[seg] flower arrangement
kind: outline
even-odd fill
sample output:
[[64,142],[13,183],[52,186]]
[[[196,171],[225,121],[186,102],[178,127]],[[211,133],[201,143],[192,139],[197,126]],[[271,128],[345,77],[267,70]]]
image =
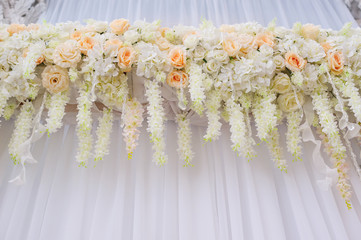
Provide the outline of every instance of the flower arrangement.
[[[221,132],[222,123],[228,122],[230,126],[232,149],[245,158],[252,159],[256,154],[253,148],[256,141],[253,137],[251,123],[253,117],[257,130],[256,134],[260,141],[266,141],[275,165],[282,171],[287,172],[287,163],[279,143],[281,136],[277,127],[286,119],[288,129],[286,135],[287,149],[296,161],[302,159],[301,144],[306,138],[301,135],[303,126],[315,127],[338,173],[337,186],[348,207],[351,208],[349,182],[347,172],[349,165],[348,159],[356,157],[344,132],[360,130],[350,127],[353,123],[360,124],[361,118],[361,54],[361,29],[352,29],[349,23],[339,31],[322,29],[316,25],[296,23],[292,29],[277,26],[272,21],[266,28],[256,23],[246,23],[216,27],[210,22],[204,20],[199,28],[178,25],[172,28],[162,27],[159,21],[153,22],[136,21],[132,25],[127,19],[117,19],[110,23],[90,20],[84,25],[77,22],[69,22],[52,25],[47,23],[30,25],[0,24],[0,116],[7,120],[18,111],[13,136],[10,141],[9,150],[15,164],[19,163],[22,145],[27,142],[31,131],[42,119],[33,117],[38,113],[37,102],[44,97],[45,105],[48,111],[45,128],[49,135],[61,129],[66,106],[75,92],[77,105],[77,133],[79,140],[77,160],[81,166],[87,166],[91,156],[96,161],[104,158],[108,151],[114,112],[122,112],[121,122],[129,160],[136,147],[144,109],[147,113],[148,130],[154,151],[153,160],[157,165],[163,165],[167,160],[164,132],[167,118],[162,90],[164,86],[174,90],[178,103],[175,119],[178,125],[178,152],[185,166],[192,166],[191,132],[190,111],[208,119],[208,127],[204,137],[205,141],[217,140]],[[144,105],[132,96],[133,85],[132,73],[144,78],[144,92],[148,103]],[[96,101],[104,105],[103,114],[96,129],[96,142],[92,138],[93,124],[91,114]],[[306,103],[311,104],[314,109],[304,108]],[[311,120],[304,116],[315,116]]]

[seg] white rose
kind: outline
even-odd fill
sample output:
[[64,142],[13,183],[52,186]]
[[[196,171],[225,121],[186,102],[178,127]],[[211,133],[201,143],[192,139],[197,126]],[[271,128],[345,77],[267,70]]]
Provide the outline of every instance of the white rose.
[[105,32],[108,30],[108,24],[105,22],[95,21],[97,22],[94,22],[91,26],[91,28],[95,31],[100,33]]
[[273,59],[273,61],[276,67],[276,71],[283,71],[285,68],[285,59],[280,55],[276,55]]
[[125,41],[127,41],[133,44],[134,43],[138,41],[140,37],[140,34],[135,30],[129,30],[124,33],[124,37]]
[[198,36],[194,34],[191,34],[187,36],[183,39],[183,43],[187,48],[192,49],[196,47],[199,41],[199,37]]
[[279,96],[277,99],[278,104],[281,110],[285,112],[291,112],[295,111],[299,109],[299,107],[298,103],[299,103],[301,107],[304,103],[304,97],[302,93],[298,92],[297,95],[298,102],[297,104],[296,95],[293,93],[295,92],[290,92],[283,94],[279,95]]
[[271,83],[271,89],[278,93],[280,93],[282,94],[287,92],[291,90],[291,84],[290,79],[288,75],[283,73],[278,73],[280,74],[277,74]]
[[194,49],[193,54],[193,56],[194,60],[199,61],[197,60],[201,60],[205,57],[206,51],[203,47],[199,46],[198,46]]
[[204,64],[204,70],[209,73],[214,73],[218,71],[220,67],[220,63],[216,60],[214,59],[212,59],[208,61],[206,62],[208,63]]
[[273,55],[273,48],[267,45],[268,44],[263,44],[259,49],[262,55],[266,56],[264,57],[269,57]]
[[227,53],[228,52],[226,52],[222,50],[215,50],[211,52],[211,54],[207,55],[211,58],[213,58],[219,62],[223,64],[225,64],[229,62],[229,57]]
[[54,49],[52,48],[48,48],[44,50],[43,55],[46,62],[46,63],[50,63],[50,64],[54,63],[53,58]]

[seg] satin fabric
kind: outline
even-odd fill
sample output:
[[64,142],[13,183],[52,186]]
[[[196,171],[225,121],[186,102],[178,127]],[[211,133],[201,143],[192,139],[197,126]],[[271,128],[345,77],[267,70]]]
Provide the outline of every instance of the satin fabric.
[[[348,210],[335,186],[327,191],[321,190],[316,182],[319,174],[312,165],[313,143],[303,143],[303,161],[292,162],[292,156],[287,153],[284,135],[286,128],[284,123],[280,128],[281,142],[288,164],[288,173],[280,172],[273,164],[265,143],[261,143],[256,147],[257,157],[250,162],[237,156],[230,148],[230,136],[228,124],[222,127],[222,135],[217,142],[203,143],[206,127],[192,126],[192,147],[195,152],[194,167],[185,168],[177,158],[176,125],[172,120],[167,123],[166,140],[169,162],[163,167],[157,167],[151,160],[152,151],[145,123],[141,130],[139,144],[131,161],[127,159],[118,115],[114,123],[110,152],[101,162],[89,164],[88,168],[78,167],[75,161],[77,142],[74,123],[75,113],[68,113],[64,127],[57,133],[41,139],[32,146],[32,153],[39,163],[27,166],[27,183],[21,187],[7,183],[20,172],[20,166],[12,166],[7,147],[15,121],[3,122],[0,129],[0,239],[188,239],[355,239],[359,239],[361,224],[361,184],[349,160],[353,196],[352,201],[353,210]],[[115,18],[142,19],[149,21],[160,19],[165,27],[177,24],[198,25],[202,17],[212,20],[215,24],[257,21],[265,25],[276,16],[278,24],[289,27],[296,21],[318,24],[326,28],[340,29],[345,22],[355,22],[342,0],[295,0],[275,1],[261,0],[223,1],[219,0],[199,1],[133,0],[127,1],[49,0],[47,10],[41,17],[52,23],[90,18],[110,21]],[[353,150],[359,156],[360,148],[354,141]],[[94,120],[93,129],[97,127],[98,122]]]

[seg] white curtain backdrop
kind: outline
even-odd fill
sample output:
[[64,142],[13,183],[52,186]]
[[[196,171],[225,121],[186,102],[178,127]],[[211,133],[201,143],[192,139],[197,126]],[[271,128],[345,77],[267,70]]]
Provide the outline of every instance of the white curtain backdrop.
[[[0,123],[0,239],[8,240],[119,239],[180,239],[185,240],[212,239],[336,239],[361,239],[361,184],[350,160],[350,175],[353,193],[352,202],[353,209],[348,211],[335,186],[327,191],[320,190],[316,180],[320,176],[311,163],[314,144],[304,143],[303,161],[292,162],[289,154],[285,153],[288,163],[288,174],[276,169],[263,142],[257,148],[258,156],[251,163],[239,157],[231,150],[229,127],[223,126],[222,135],[217,142],[203,143],[205,127],[193,126],[194,167],[184,168],[176,153],[176,123],[169,121],[166,130],[166,139],[169,162],[165,167],[157,167],[151,160],[152,148],[144,125],[139,143],[132,160],[128,161],[122,139],[119,116],[114,124],[110,154],[94,168],[92,163],[86,169],[78,166],[75,160],[77,144],[73,113],[68,113],[67,123],[58,133],[44,137],[33,145],[32,152],[39,163],[27,166],[27,183],[22,186],[11,185],[7,181],[19,174],[20,168],[11,163],[7,148],[14,124],[13,120]],[[49,0],[47,9],[42,18],[52,23],[91,18],[110,21],[117,18],[127,18],[133,21],[140,19],[150,21],[161,19],[164,26],[170,26],[178,24],[198,25],[202,17],[212,20],[218,26],[223,23],[238,23],[248,21],[257,21],[265,25],[276,16],[278,24],[289,27],[296,21],[318,24],[325,28],[340,29],[345,22],[353,22],[352,17],[342,0],[240,0],[205,0],[201,1],[189,0],[131,0],[127,1],[109,0]],[[284,135],[287,128],[281,125],[282,145],[286,150]],[[355,143],[354,150],[359,157],[360,149]],[[96,120],[93,129],[98,125]]]

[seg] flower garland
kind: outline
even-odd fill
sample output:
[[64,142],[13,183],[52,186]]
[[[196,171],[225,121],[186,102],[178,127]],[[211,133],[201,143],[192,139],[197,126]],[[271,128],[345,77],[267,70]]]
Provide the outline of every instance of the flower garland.
[[[345,140],[349,155],[340,136],[353,124],[361,122],[361,98],[359,90],[361,85],[360,29],[353,29],[348,24],[339,31],[322,29],[316,25],[296,23],[291,30],[277,25],[273,22],[266,28],[257,23],[245,23],[216,27],[210,22],[204,20],[198,28],[189,26],[162,27],[159,21],[151,22],[137,21],[132,24],[127,19],[116,19],[110,23],[88,20],[84,26],[78,22],[59,23],[55,25],[45,23],[41,25],[0,24],[0,60],[0,116],[7,120],[17,114],[14,132],[9,145],[9,151],[15,162],[19,162],[19,147],[27,138],[32,127],[34,107],[43,96],[47,96],[45,104],[48,111],[45,127],[49,134],[57,131],[62,125],[66,105],[77,99],[77,133],[79,144],[76,160],[84,167],[92,154],[92,125],[91,110],[93,103],[97,101],[104,105],[103,115],[96,130],[95,159],[100,161],[108,151],[114,112],[121,112],[123,134],[129,159],[136,147],[145,106],[147,115],[148,130],[153,146],[153,161],[158,165],[163,165],[167,160],[165,141],[165,123],[168,118],[167,112],[163,105],[165,99],[178,100],[178,109],[173,109],[178,125],[178,153],[185,166],[192,165],[190,118],[194,112],[201,116],[205,112],[209,125],[203,138],[207,141],[219,139],[223,120],[230,123],[232,149],[244,158],[252,159],[256,154],[253,148],[255,144],[252,134],[251,121],[255,121],[258,138],[267,143],[276,166],[286,172],[286,163],[279,145],[279,132],[277,127],[286,117],[288,130],[286,136],[287,149],[295,159],[300,159],[302,147],[300,134],[305,102],[311,97],[314,111],[319,115],[314,120],[315,126],[320,126],[320,134],[339,174],[337,185],[348,207],[350,207],[350,189],[347,173],[347,163],[348,155],[356,162],[351,147],[351,140]],[[144,82],[146,100],[133,98],[135,87]],[[36,125],[41,126],[36,117]],[[308,119],[304,124],[311,125]]]

